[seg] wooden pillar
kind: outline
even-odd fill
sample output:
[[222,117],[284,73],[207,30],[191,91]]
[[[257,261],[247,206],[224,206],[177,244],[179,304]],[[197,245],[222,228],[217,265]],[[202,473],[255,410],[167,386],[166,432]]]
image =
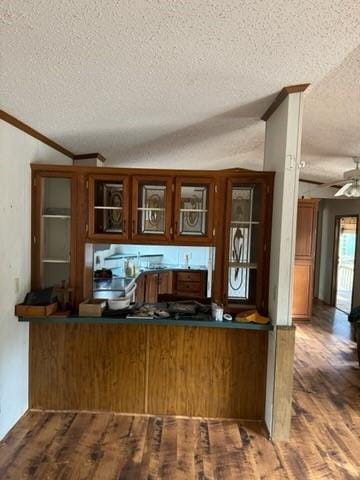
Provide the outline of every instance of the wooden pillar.
[[301,139],[302,128],[303,94],[308,85],[293,86],[284,88],[262,118],[266,123],[266,132],[264,158],[264,170],[271,170],[276,172],[275,176],[270,271],[269,290],[269,313],[275,327],[269,336],[265,420],[272,440],[288,440],[290,433],[293,363],[295,330],[291,325],[292,289],[295,246]]
[[290,436],[290,429],[292,406],[293,374],[294,349],[295,345],[295,326],[278,326],[276,330],[275,355],[275,362],[273,386],[272,411],[272,424],[271,437],[273,441],[277,441],[288,440]]

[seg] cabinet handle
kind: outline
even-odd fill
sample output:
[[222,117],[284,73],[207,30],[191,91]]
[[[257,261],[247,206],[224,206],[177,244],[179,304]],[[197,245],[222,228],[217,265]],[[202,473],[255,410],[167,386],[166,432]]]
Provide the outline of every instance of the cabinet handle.
[[179,234],[178,233],[178,221],[175,221],[175,235]]
[[132,223],[132,233],[135,234],[135,220],[133,220]]
[[126,221],[124,218],[123,223],[123,233],[126,234]]

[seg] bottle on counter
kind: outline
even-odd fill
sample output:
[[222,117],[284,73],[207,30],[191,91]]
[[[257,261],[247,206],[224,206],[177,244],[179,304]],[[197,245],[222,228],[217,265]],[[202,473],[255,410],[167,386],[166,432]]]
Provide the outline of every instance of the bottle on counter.
[[131,277],[135,277],[136,270],[135,266],[135,262],[132,260],[128,260],[127,267],[127,271],[126,276]]
[[131,277],[130,262],[129,260],[125,260],[124,263],[124,272],[126,277]]
[[212,310],[212,316],[213,320],[218,321],[223,321],[223,319],[224,309],[222,304],[215,301],[211,304]]

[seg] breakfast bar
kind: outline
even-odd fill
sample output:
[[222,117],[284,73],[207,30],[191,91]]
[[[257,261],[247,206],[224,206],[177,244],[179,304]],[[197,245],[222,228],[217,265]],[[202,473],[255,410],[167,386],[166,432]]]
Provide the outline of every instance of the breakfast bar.
[[167,325],[136,323],[99,324],[93,323],[58,323],[33,321],[31,325],[30,360],[30,375],[31,379],[30,400],[32,408],[49,409],[112,411],[127,413],[172,414],[194,416],[252,419],[261,420],[264,416],[267,331],[180,325]]
[[[30,338],[29,373],[30,407],[38,409],[107,411],[138,414],[166,414],[258,420],[264,420],[268,338],[273,328],[268,316],[268,288],[273,178],[273,172],[250,172],[237,169],[218,171],[158,171],[97,167],[32,165],[33,177],[32,218],[32,290],[17,313],[20,322],[29,322]],[[41,307],[46,297],[51,308]]]

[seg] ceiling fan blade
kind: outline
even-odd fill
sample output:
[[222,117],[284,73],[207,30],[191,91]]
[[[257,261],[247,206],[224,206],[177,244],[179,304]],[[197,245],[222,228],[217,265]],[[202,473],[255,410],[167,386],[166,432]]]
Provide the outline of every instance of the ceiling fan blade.
[[346,184],[337,192],[336,192],[334,196],[336,197],[344,195],[347,190],[352,187],[352,182]]
[[334,187],[348,183],[349,180],[340,179],[342,180],[337,180],[327,183],[326,183],[319,185],[319,188],[325,188]]
[[[332,187],[336,187],[335,188],[348,182],[348,180],[340,179],[342,180],[331,181],[333,182],[321,184],[317,185],[316,184],[312,186],[309,190],[305,191],[302,195],[305,196],[314,192],[314,190],[320,189],[324,189]],[[305,182],[307,181],[305,180],[304,180]]]

